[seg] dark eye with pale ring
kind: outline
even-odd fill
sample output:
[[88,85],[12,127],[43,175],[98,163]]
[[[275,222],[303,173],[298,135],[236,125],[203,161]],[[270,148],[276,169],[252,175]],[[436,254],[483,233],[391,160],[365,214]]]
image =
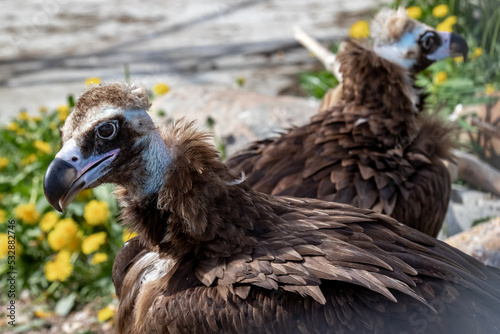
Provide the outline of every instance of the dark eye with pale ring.
[[431,31],[428,31],[421,37],[419,43],[425,52],[429,53],[434,51],[436,47],[439,43],[437,39],[438,39],[438,37],[436,33]]
[[118,127],[118,125],[114,122],[106,122],[101,124],[96,128],[96,130],[97,136],[102,139],[108,140],[114,138],[117,133]]

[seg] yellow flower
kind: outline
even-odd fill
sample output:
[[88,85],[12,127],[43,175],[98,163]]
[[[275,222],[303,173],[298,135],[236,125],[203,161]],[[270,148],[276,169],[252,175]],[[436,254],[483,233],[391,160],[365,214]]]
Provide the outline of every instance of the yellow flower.
[[369,23],[366,21],[362,20],[357,22],[352,25],[349,32],[349,36],[353,38],[362,39],[367,38],[370,36],[370,32]]
[[153,86],[153,92],[157,95],[163,95],[169,92],[170,91],[170,87],[164,83],[159,83]]
[[6,217],[7,219],[6,212],[7,211],[0,209],[0,210],[0,224],[6,223]]
[[408,7],[406,10],[408,16],[413,19],[419,19],[422,15],[422,10],[420,7],[416,6],[410,6],[412,7]]
[[452,26],[456,24],[457,22],[457,17],[455,16],[450,16],[446,18],[443,22]]
[[441,18],[449,14],[449,9],[447,5],[446,4],[442,4],[433,8],[432,13],[434,17]]
[[4,169],[7,165],[8,165],[9,161],[7,157],[0,157],[0,170]]
[[471,59],[475,59],[482,55],[483,53],[483,49],[480,47],[476,47],[478,48],[475,48],[472,55],[471,54]]
[[33,116],[32,119],[33,121],[37,122],[37,123],[41,121],[41,116]]
[[36,311],[35,309],[34,315],[35,317],[43,319],[46,318],[51,317],[55,315],[55,313],[50,311],[48,312],[41,309],[37,309]]
[[442,22],[437,25],[436,30],[446,32],[452,32],[453,30],[453,26],[456,24],[457,20],[456,16],[450,16]]
[[51,211],[44,214],[39,224],[41,229],[46,232],[50,231],[56,224],[59,220],[59,216],[56,212],[52,211]]
[[138,235],[137,232],[129,232],[131,231],[127,228],[125,228],[122,235],[122,239],[124,243],[133,238],[137,236]]
[[45,106],[40,106],[39,108],[39,112],[43,114],[46,114],[48,112],[48,108]]
[[84,213],[84,218],[88,224],[95,226],[96,225],[100,225],[106,223],[109,217],[109,208],[107,202],[101,202],[96,200],[92,200],[85,206]]
[[36,209],[35,204],[20,204],[14,209],[14,213],[16,217],[20,219],[24,222],[28,224],[35,224],[38,220],[40,216],[40,214]]
[[107,237],[106,232],[99,232],[88,236],[83,240],[82,245],[82,252],[85,254],[89,254],[94,252],[98,250],[105,242]]
[[495,91],[495,87],[493,85],[489,84],[486,85],[486,89],[485,91],[486,95],[490,95],[494,93]]
[[25,111],[23,111],[19,113],[18,118],[20,120],[30,120],[30,115]]
[[87,189],[79,192],[79,193],[76,197],[77,200],[80,201],[85,201],[91,198],[92,196],[92,191],[91,189]]
[[73,251],[79,250],[82,235],[81,231],[79,231],[77,223],[71,218],[67,218],[59,221],[55,226],[53,230],[49,233],[47,238],[49,245],[53,250],[58,251],[63,249]]
[[108,305],[108,306],[104,308],[99,311],[97,317],[100,322],[104,322],[108,320],[113,316],[115,312],[115,308],[114,305]]
[[22,128],[20,128],[16,130],[16,134],[20,136],[24,135],[26,132],[26,130]]
[[436,74],[434,78],[434,83],[436,84],[440,84],[446,81],[448,77],[447,78],[447,73],[445,71],[441,71]]
[[58,116],[61,122],[64,122],[68,116],[69,114],[69,105],[59,105],[61,106],[57,107]]
[[56,230],[54,229],[49,233],[47,238],[49,245],[52,249],[56,251],[60,250],[64,248],[66,244],[66,237],[60,230]]
[[35,140],[34,145],[35,148],[40,151],[46,154],[51,154],[52,152],[52,148],[51,150],[50,144],[41,140]]
[[15,131],[19,129],[19,124],[15,122],[11,122],[7,127],[8,130],[11,131]]
[[90,264],[94,265],[107,261],[108,257],[106,253],[95,253]]
[[464,62],[464,60],[463,56],[456,56],[458,57],[454,57],[453,59],[455,63],[459,64],[463,64]]
[[452,32],[453,28],[452,29],[452,25],[447,24],[446,22],[442,22],[436,26],[436,30],[438,31],[445,32]]
[[4,233],[0,233],[0,260],[8,255],[8,234]]
[[71,274],[73,270],[73,265],[70,261],[71,253],[68,251],[63,250],[58,253],[56,257],[53,261],[48,261],[46,264],[44,269],[45,275],[48,281],[54,281],[56,280],[61,281],[65,281]]
[[[8,234],[6,233],[0,233],[0,259],[1,259],[8,256],[9,254],[9,243]],[[16,239],[15,246],[15,256],[18,258],[21,252],[21,246],[17,240]],[[12,251],[12,247],[11,245],[11,249]]]
[[88,86],[101,84],[99,83],[101,82],[100,78],[96,77],[90,77],[85,80],[85,85]]
[[236,84],[238,87],[242,87],[244,86],[246,82],[246,78],[244,77],[240,77],[236,79]]
[[35,154],[31,154],[21,160],[21,164],[22,166],[26,166],[31,164],[37,160],[37,156]]

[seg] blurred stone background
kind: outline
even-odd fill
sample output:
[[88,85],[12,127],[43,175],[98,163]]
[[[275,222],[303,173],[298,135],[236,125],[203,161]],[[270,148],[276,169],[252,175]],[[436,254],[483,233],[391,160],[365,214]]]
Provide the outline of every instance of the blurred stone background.
[[350,25],[387,1],[379,0],[344,1],[340,0],[195,0],[179,1],[139,0],[110,1],[26,0],[19,2],[0,0],[0,122],[24,108],[31,112],[43,104],[50,109],[64,102],[64,96],[71,93],[77,95],[83,90],[85,78],[97,76],[106,82],[124,79],[124,64],[129,66],[131,78],[148,86],[158,82],[167,82],[173,90],[184,85],[215,84],[232,87],[238,78],[245,78],[245,89],[273,96],[289,86],[295,74],[315,63],[315,59],[293,39],[292,26],[298,24],[321,41],[330,42],[346,37]]

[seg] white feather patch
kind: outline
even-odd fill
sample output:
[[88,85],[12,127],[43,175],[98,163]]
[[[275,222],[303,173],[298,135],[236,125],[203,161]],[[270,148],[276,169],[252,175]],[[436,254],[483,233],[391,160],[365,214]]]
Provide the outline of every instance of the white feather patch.
[[244,172],[241,173],[241,178],[231,181],[227,182],[226,184],[229,186],[236,185],[240,184],[246,180],[246,176]]
[[174,265],[175,261],[170,258],[159,258],[159,254],[155,252],[151,252],[144,255],[134,266],[143,266],[147,265],[147,268],[144,272],[141,278],[141,284],[143,285],[155,281],[164,276],[165,276]]

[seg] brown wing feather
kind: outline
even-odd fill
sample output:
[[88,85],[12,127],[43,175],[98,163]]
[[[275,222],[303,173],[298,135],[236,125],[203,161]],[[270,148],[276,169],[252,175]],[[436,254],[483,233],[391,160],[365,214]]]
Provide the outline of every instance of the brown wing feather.
[[[370,333],[375,332],[442,333],[494,332],[500,325],[496,312],[500,304],[500,271],[487,267],[448,245],[377,213],[329,202],[266,197],[265,201],[271,206],[273,212],[281,212],[274,220],[271,232],[246,237],[255,240],[255,247],[224,258],[201,258],[187,256],[175,265],[155,255],[146,255],[129,269],[125,282],[135,282],[136,289],[125,288],[120,298],[120,310],[128,310],[134,315],[120,313],[119,321],[124,332],[137,333],[199,332],[214,333],[226,332],[299,333],[301,327],[323,333]],[[136,297],[132,302],[129,293]]]
[[137,236],[127,241],[121,249],[115,258],[113,265],[112,272],[112,280],[115,287],[116,296],[120,297],[123,281],[129,269],[135,262],[139,258],[147,251]]

